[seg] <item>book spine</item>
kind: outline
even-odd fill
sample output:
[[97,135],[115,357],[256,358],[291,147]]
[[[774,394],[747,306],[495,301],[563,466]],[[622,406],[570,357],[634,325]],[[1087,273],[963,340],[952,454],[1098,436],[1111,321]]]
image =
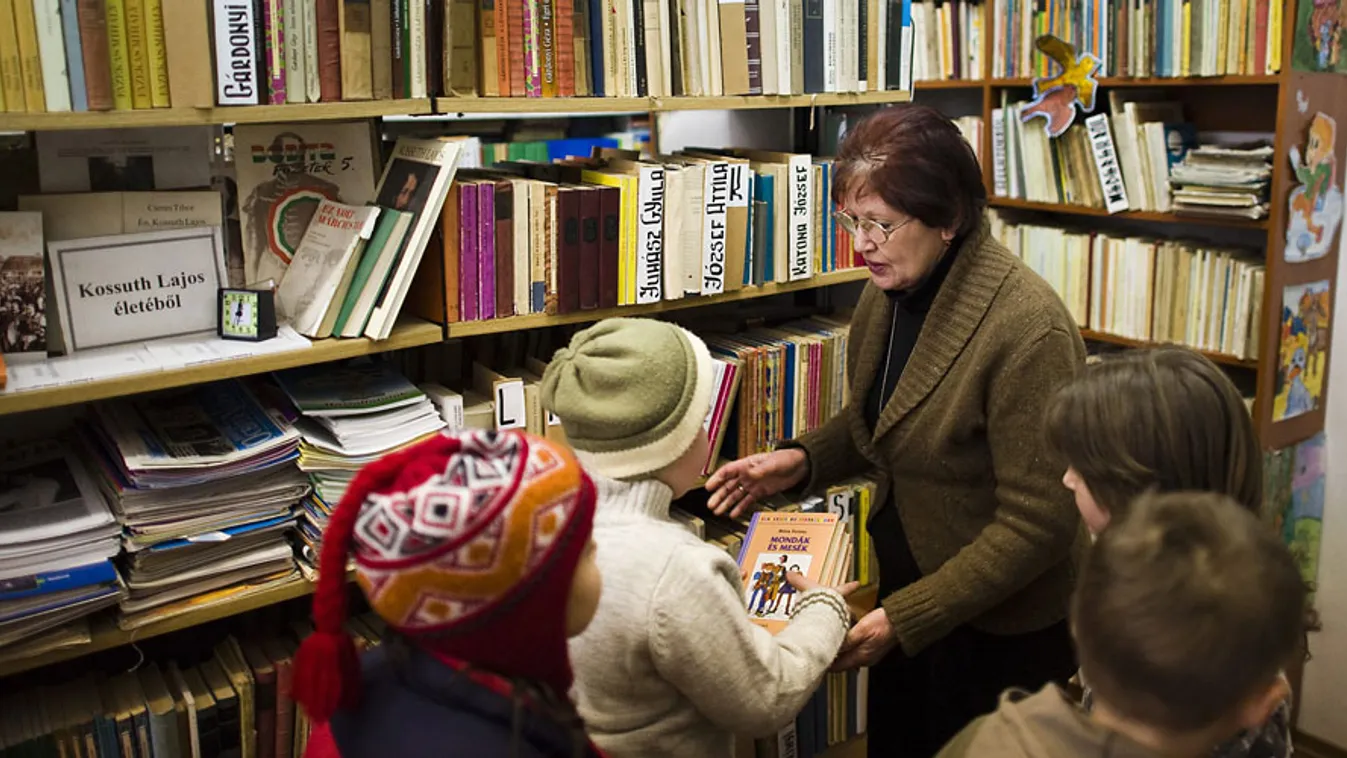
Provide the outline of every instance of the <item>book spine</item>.
[[553,97],[557,96],[556,75],[556,61],[554,7],[553,0],[536,0],[539,17],[539,26],[538,33],[540,54],[540,93],[542,97]]
[[743,7],[745,22],[746,51],[748,95],[762,95],[764,91],[761,28],[761,7],[760,0],[745,0]]
[[605,48],[606,44],[603,32],[603,14],[606,7],[606,0],[576,0],[587,4],[589,52],[589,67],[591,90],[593,96],[600,97],[609,96],[608,86],[610,86],[606,77],[607,64],[605,58]]
[[612,187],[604,187],[598,191],[601,195],[600,204],[601,219],[599,261],[599,308],[616,307],[619,299],[619,277],[621,210],[620,190]]
[[514,188],[509,181],[497,183],[494,196],[495,220],[494,240],[495,272],[495,301],[494,316],[500,318],[515,315],[514,307],[515,270],[514,261]]
[[728,226],[728,204],[730,192],[730,172],[728,164],[720,161],[706,164],[704,183],[704,195],[702,273],[699,291],[704,295],[719,294],[725,291],[726,247],[726,230]]
[[646,34],[645,5],[643,0],[628,0],[628,8],[631,13],[628,31],[631,41],[629,49],[629,69],[635,85],[635,94],[639,97],[649,96],[649,70]]
[[572,9],[572,31],[575,80],[575,96],[592,96],[592,78],[590,70],[590,48],[588,10],[589,5],[587,0],[559,0],[559,3],[568,4]]
[[487,182],[478,185],[476,230],[478,235],[477,246],[477,262],[478,312],[482,319],[494,318],[496,314],[496,281],[495,248],[496,240],[494,184]]
[[538,11],[539,0],[522,0],[523,5],[522,28],[522,37],[523,65],[522,76],[523,96],[533,98],[539,97],[541,93],[541,86],[538,26],[540,22]]
[[60,9],[62,22],[71,107],[75,112],[86,112],[90,109],[85,76],[83,48],[79,25],[79,18],[76,0],[60,0],[61,5]]
[[[256,64],[258,39],[255,32],[254,5],[246,0],[214,0],[214,32],[216,60],[217,102],[221,105],[252,105],[258,102],[259,94]],[[117,87],[114,74],[114,93]]]
[[600,258],[599,250],[601,233],[601,192],[594,190],[579,192],[579,237],[578,256],[579,272],[578,291],[579,309],[588,310],[599,308]]
[[480,318],[480,311],[478,235],[471,232],[478,226],[478,186],[473,184],[464,184],[461,188],[461,203],[459,211],[460,247],[460,309],[462,321],[474,321]]
[[409,95],[414,98],[425,98],[427,94],[426,55],[427,50],[426,39],[426,24],[424,0],[410,0],[408,17],[410,30],[409,61]]
[[804,80],[804,92],[812,94],[826,92],[825,57],[824,0],[791,0],[791,2],[804,2],[803,46]]
[[[526,82],[525,73],[527,55],[525,51],[525,17],[527,13],[527,0],[498,0],[497,9],[498,55],[501,61],[498,75],[501,96],[521,97],[525,95]],[[502,9],[505,25],[501,27]]]
[[303,16],[303,0],[284,0],[282,5],[285,79],[286,102],[293,104],[305,103],[307,95],[307,78],[305,68],[305,28]]
[[287,100],[287,94],[285,65],[284,26],[282,4],[281,0],[262,0],[264,56],[266,62],[267,80],[267,103],[274,105],[284,104]]
[[391,19],[390,24],[391,62],[390,70],[393,96],[396,100],[408,98],[408,88],[406,58],[407,54],[406,44],[408,39],[407,0],[392,0],[390,4]]
[[558,196],[559,233],[558,258],[559,271],[558,278],[558,310],[562,313],[578,312],[581,308],[580,279],[582,275],[580,201],[583,190],[567,188],[559,191]]
[[555,0],[554,22],[556,30],[555,37],[556,77],[557,95],[565,98],[576,95],[575,13],[575,0]]
[[320,87],[320,100],[325,103],[343,100],[342,38],[341,3],[337,0],[317,0],[315,17],[317,38],[318,72]]
[[[6,111],[22,113],[27,110],[25,100],[21,57],[18,39],[18,33],[15,23],[14,4],[17,0],[0,0],[0,88],[3,92],[3,100]],[[101,4],[101,0],[93,0]]]
[[14,0],[15,21],[18,40],[25,107],[28,112],[38,113],[46,110],[42,65],[42,58],[39,45],[37,23],[34,12],[33,0]]
[[508,91],[501,88],[502,81],[500,52],[501,38],[507,31],[499,24],[500,12],[506,0],[479,0],[479,10],[477,17],[481,46],[478,58],[480,66],[479,77],[479,87],[483,96],[492,97],[508,95]]
[[322,90],[320,44],[320,38],[318,22],[319,4],[324,0],[299,0],[303,25],[303,50],[304,92],[305,102],[319,102],[322,98]]
[[393,7],[397,5],[397,0],[371,0],[371,53],[372,97],[377,100],[386,100],[394,97],[394,44]]
[[[92,111],[106,111],[114,108],[105,6],[102,0],[76,0],[77,20],[82,51],[88,108]],[[3,65],[9,56],[0,57],[0,74],[4,74]],[[11,103],[7,78],[5,94],[7,104]],[[4,11],[2,5],[13,0],[0,0],[0,11]]]
[[45,105],[48,112],[68,112],[72,110],[71,91],[65,47],[63,23],[59,0],[34,0],[35,4],[38,43],[41,57],[41,72],[43,81]]
[[166,108],[171,107],[169,70],[163,13],[162,0],[144,0],[146,27],[146,45],[149,68],[151,95],[151,107],[156,108]]
[[153,108],[153,102],[148,40],[149,36],[145,10],[145,0],[124,0],[126,17],[126,40],[130,69],[133,107],[138,110]]
[[638,237],[636,283],[636,300],[638,304],[655,303],[663,298],[664,243],[663,239],[665,192],[665,177],[663,168],[641,166],[638,186]]
[[113,98],[115,110],[130,110],[135,107],[134,103],[131,64],[128,37],[126,6],[126,0],[106,0],[105,6]]
[[340,27],[341,31],[340,56],[342,99],[347,100],[372,100],[371,17],[370,0],[341,0]]

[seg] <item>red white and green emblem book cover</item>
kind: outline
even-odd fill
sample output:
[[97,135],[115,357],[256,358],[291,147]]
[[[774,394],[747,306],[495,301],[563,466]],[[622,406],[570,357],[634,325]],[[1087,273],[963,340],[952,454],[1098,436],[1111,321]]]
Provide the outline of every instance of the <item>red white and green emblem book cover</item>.
[[367,121],[343,123],[295,123],[264,125],[239,125],[234,128],[233,145],[246,283],[250,285],[281,280],[317,208],[326,199],[352,206],[363,206],[375,199],[376,157],[373,131]]
[[800,572],[818,583],[838,572],[834,564],[841,556],[842,550],[836,538],[841,526],[838,514],[761,511],[755,514],[738,560],[745,579],[744,591],[748,614],[751,620],[775,634],[788,625],[791,611],[799,594],[786,580],[786,572]]

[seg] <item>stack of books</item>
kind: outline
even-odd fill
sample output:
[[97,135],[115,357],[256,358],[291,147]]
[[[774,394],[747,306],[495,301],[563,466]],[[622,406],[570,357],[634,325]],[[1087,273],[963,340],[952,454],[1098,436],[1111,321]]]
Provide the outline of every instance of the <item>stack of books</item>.
[[0,649],[19,643],[29,655],[87,638],[87,625],[81,628],[79,620],[96,611],[116,604],[125,595],[125,588],[111,560],[119,551],[119,525],[81,460],[56,440],[12,445],[0,454]]
[[124,528],[125,568],[130,594],[121,604],[120,627],[130,629],[299,579],[286,534],[293,526],[293,505],[307,494],[308,484],[294,466],[300,435],[280,412],[266,406],[240,381],[230,380],[98,404],[86,436],[100,475],[100,483]]
[[299,467],[309,478],[313,488],[302,503],[299,527],[301,570],[312,577],[321,552],[322,533],[330,516],[359,469],[386,454],[415,443],[445,428],[445,422],[427,396],[386,362],[363,359],[339,366],[327,365],[296,368],[275,374],[275,379],[302,417],[295,423],[301,436]]
[[1273,147],[1265,145],[1248,148],[1225,147],[1217,145],[1204,145],[1188,152],[1180,163],[1172,167],[1169,179],[1173,194],[1174,208],[1177,213],[1235,218],[1260,219],[1266,217],[1269,209],[1268,194],[1272,171]]

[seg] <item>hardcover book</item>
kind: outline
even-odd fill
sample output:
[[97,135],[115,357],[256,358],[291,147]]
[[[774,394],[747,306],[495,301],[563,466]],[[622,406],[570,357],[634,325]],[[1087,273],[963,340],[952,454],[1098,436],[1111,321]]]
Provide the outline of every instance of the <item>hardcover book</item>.
[[774,633],[784,629],[789,622],[796,592],[786,579],[787,572],[798,572],[817,582],[830,585],[838,582],[850,549],[842,542],[843,526],[840,515],[833,513],[794,513],[761,511],[755,514],[737,561],[747,578],[744,588],[746,606],[750,620]]

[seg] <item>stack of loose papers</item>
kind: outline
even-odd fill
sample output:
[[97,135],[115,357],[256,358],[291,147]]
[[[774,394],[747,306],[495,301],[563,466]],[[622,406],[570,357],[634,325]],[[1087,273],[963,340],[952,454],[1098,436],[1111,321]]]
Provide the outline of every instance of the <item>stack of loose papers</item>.
[[1237,148],[1208,145],[1189,151],[1180,163],[1171,169],[1170,182],[1173,193],[1175,211],[1179,213],[1257,219],[1265,217],[1268,212],[1268,190],[1272,173],[1271,159],[1273,155],[1272,147]]
[[120,550],[120,526],[80,460],[56,441],[38,441],[15,445],[0,452],[0,649],[40,634],[60,636],[61,628],[78,626],[85,615],[116,604],[127,592],[111,560]]
[[129,595],[121,604],[120,626],[130,629],[300,579],[287,536],[294,524],[296,504],[309,493],[308,480],[297,468],[299,434],[281,413],[265,407],[242,382],[230,380],[97,405],[88,435],[91,458],[99,464],[100,482],[123,527],[124,566]]
[[301,434],[299,468],[310,476],[312,491],[303,503],[299,531],[302,542],[300,568],[310,577],[320,552],[322,534],[332,511],[361,467],[391,452],[413,444],[443,429],[446,424],[426,395],[390,365],[381,361],[362,359],[341,366],[327,365],[302,367],[275,374],[276,380],[302,417],[295,423]]

